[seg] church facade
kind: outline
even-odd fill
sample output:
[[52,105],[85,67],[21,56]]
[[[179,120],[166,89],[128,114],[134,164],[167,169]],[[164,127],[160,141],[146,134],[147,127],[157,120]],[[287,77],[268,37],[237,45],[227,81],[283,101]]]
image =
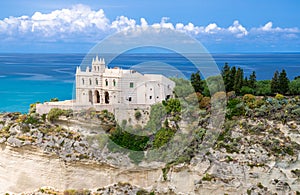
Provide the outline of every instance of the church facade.
[[105,60],[97,57],[92,60],[91,67],[87,67],[84,71],[78,66],[76,70],[76,99],[75,101],[76,105],[98,106],[105,105],[112,105],[116,106],[121,104],[124,105],[142,105],[147,106],[173,97],[173,92],[175,85],[173,81],[162,75],[156,74],[142,74],[134,70],[124,70],[120,68],[108,68],[105,63]]

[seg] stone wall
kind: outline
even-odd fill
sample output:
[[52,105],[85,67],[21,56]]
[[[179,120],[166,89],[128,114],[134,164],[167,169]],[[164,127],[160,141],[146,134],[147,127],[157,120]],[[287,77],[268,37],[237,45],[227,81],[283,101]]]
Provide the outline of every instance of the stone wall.
[[[58,108],[66,110],[70,109],[74,111],[87,110],[85,109],[93,108],[98,111],[105,110],[107,110],[115,115],[115,117],[118,122],[122,122],[122,120],[127,120],[131,118],[133,122],[133,124],[137,124],[141,123],[143,127],[146,123],[149,117],[150,110],[150,106],[146,104],[130,104],[126,105],[122,104],[118,105],[85,105],[75,104],[73,100],[69,101],[55,102],[48,102],[41,104],[37,104],[36,107],[36,112],[41,115],[49,113],[49,111],[53,108]],[[134,114],[136,110],[140,110],[143,115],[142,120],[138,121],[137,122],[134,118]]]

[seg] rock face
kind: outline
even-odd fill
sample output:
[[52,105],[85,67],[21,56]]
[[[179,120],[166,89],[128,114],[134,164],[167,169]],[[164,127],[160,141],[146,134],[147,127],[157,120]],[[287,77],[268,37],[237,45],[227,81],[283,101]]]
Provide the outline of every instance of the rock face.
[[1,143],[0,148],[0,194],[5,194],[6,192],[17,193],[27,193],[32,192],[44,186],[51,186],[61,191],[68,189],[95,189],[119,182],[124,183],[128,182],[134,185],[140,186],[145,188],[150,186],[155,185],[155,181],[159,179],[162,173],[160,169],[144,170],[139,170],[132,168],[118,168],[110,166],[106,164],[82,162],[70,163],[66,163],[58,158],[54,155],[47,155],[37,148],[30,146],[25,146],[21,148],[15,148],[2,144]]
[[[270,165],[269,169],[257,167],[251,168],[247,165],[236,162],[227,163],[221,162],[217,159],[208,158],[204,159],[193,159],[190,165],[186,165],[182,164],[174,167],[168,172],[166,181],[163,181],[161,168],[151,169],[138,167],[119,168],[104,164],[86,161],[80,161],[67,163],[63,161],[56,156],[43,153],[40,149],[30,146],[24,146],[20,148],[15,148],[1,143],[0,148],[0,195],[7,192],[18,193],[30,193],[44,186],[51,186],[60,191],[68,189],[98,189],[103,188],[100,192],[108,192],[105,186],[109,186],[115,183],[129,183],[149,190],[154,191],[158,194],[173,192],[177,194],[236,194],[245,193],[249,188],[253,192],[264,194],[264,193],[277,191],[285,194],[294,191],[299,190],[299,183],[296,177],[290,173],[290,170],[300,166],[300,164],[294,164],[293,167],[280,167],[280,165]],[[214,154],[211,157],[219,156],[223,154]]]
[[[47,121],[40,116],[16,114],[7,114],[0,117],[1,128],[0,133],[0,195],[6,192],[21,193],[31,193],[44,186],[50,186],[61,192],[67,189],[90,189],[101,194],[136,194],[139,187],[145,188],[148,192],[153,191],[157,194],[284,194],[294,194],[300,191],[300,134],[300,125],[296,115],[276,116],[281,107],[274,111],[272,105],[268,105],[268,115],[263,117],[267,112],[262,108],[256,111],[252,109],[246,110],[247,117],[233,115],[230,120],[226,120],[216,141],[205,153],[201,153],[203,135],[210,130],[208,127],[209,115],[205,112],[199,122],[199,126],[207,130],[195,131],[194,139],[190,141],[178,135],[177,140],[190,143],[183,154],[179,154],[178,158],[168,164],[161,163],[147,159],[151,153],[147,154],[139,166],[134,165],[130,158],[130,154],[115,151],[109,146],[107,134],[116,130],[114,119],[109,113],[91,113],[95,117],[91,118],[85,113],[79,113],[83,120],[65,116],[63,120],[52,122]],[[183,122],[184,130],[188,133],[189,124]],[[166,151],[162,156],[170,154]],[[172,122],[165,122],[172,126]]]

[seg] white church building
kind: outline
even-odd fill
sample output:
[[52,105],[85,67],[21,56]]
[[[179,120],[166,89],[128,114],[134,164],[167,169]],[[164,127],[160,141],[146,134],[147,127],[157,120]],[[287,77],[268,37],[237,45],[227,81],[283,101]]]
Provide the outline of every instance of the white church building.
[[144,108],[149,107],[154,104],[173,97],[173,91],[176,83],[161,74],[142,74],[134,70],[127,70],[116,67],[114,68],[108,68],[105,63],[106,60],[96,57],[92,60],[91,65],[84,70],[80,67],[77,67],[76,72],[76,99],[59,102],[45,102],[47,103],[37,105],[37,112],[41,114],[49,112],[51,109],[56,107],[64,109],[71,109],[75,110],[86,109],[93,107],[97,110],[102,110],[106,109],[114,113],[115,110],[125,106],[128,109]]
[[85,105],[116,105],[121,104],[144,105],[149,105],[166,100],[172,97],[175,84],[174,82],[162,75],[154,74],[142,74],[134,70],[124,70],[120,68],[107,68],[104,59],[99,59],[97,56],[92,62],[92,66],[85,69],[87,70],[81,70],[81,68],[77,66],[76,75],[76,104]]

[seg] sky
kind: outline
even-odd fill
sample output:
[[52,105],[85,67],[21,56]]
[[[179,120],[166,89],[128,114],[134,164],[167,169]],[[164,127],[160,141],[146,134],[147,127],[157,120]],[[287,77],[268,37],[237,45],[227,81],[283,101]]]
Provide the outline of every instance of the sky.
[[24,1],[16,0],[10,0],[0,2],[0,53],[29,53],[84,53],[89,51],[93,46],[106,37],[113,34],[130,28],[135,29],[142,27],[169,28],[185,33],[201,42],[211,53],[261,52],[300,52],[300,0],[275,0],[269,1],[249,0],[245,1],[237,0],[165,0],[161,1],[155,0],[64,0],[28,0]]

